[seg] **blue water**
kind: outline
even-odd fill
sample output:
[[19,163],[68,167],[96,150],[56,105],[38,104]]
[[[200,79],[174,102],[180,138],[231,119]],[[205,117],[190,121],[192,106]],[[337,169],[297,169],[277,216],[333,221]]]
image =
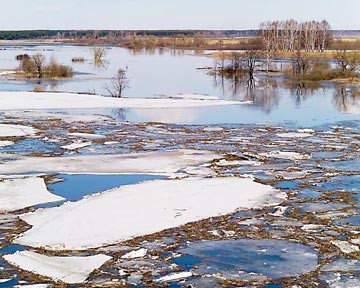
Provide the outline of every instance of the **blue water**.
[[203,274],[210,274],[219,273],[226,277],[240,277],[238,271],[244,271],[248,273],[258,273],[274,279],[279,279],[285,277],[293,276],[312,271],[317,268],[317,255],[316,251],[302,244],[281,240],[266,240],[239,239],[237,240],[211,241],[198,242],[190,244],[188,248],[180,249],[179,252],[195,258],[188,258],[190,262],[183,258],[175,261],[180,264],[192,264],[195,260],[201,263],[195,272]]
[[300,186],[296,183],[291,181],[283,181],[278,183],[273,187],[277,188],[286,189],[296,189]]
[[[74,174],[70,175],[66,174],[60,174],[56,177],[63,179],[63,182],[57,182],[57,183],[48,185],[48,187],[53,194],[60,196],[66,199],[65,201],[77,201],[88,195],[90,195],[124,185],[135,184],[140,182],[166,178],[167,177],[156,175],[136,174],[116,175],[103,175],[81,174]],[[59,205],[61,203],[48,203],[38,205],[37,208],[46,208]]]
[[[206,57],[202,54],[195,55],[193,51],[186,51],[182,53],[175,53],[169,50],[155,50],[155,53],[134,53],[126,49],[117,47],[109,47],[105,60],[105,65],[100,69],[93,64],[93,51],[91,47],[71,45],[34,45],[30,49],[25,45],[21,48],[10,46],[0,52],[0,69],[15,69],[19,64],[15,59],[16,55],[26,53],[32,54],[43,53],[47,59],[54,57],[61,63],[72,66],[75,72],[74,78],[69,80],[53,81],[44,81],[41,85],[47,91],[94,93],[106,95],[107,91],[104,87],[111,84],[111,78],[117,73],[118,69],[128,67],[129,88],[124,93],[124,97],[153,97],[157,95],[171,95],[183,93],[196,93],[215,96],[228,100],[253,101],[253,105],[246,105],[192,108],[188,109],[179,108],[167,109],[131,109],[119,112],[111,112],[122,121],[139,122],[156,122],[186,124],[203,124],[236,123],[250,124],[257,123],[278,123],[291,125],[297,127],[314,127],[328,123],[334,123],[342,121],[360,120],[360,97],[352,95],[350,86],[338,86],[333,83],[323,83],[314,87],[310,87],[299,90],[294,83],[284,83],[282,78],[265,79],[261,75],[257,76],[255,89],[248,89],[246,85],[234,86],[233,82],[229,80],[220,83],[206,71],[196,68],[207,66],[213,66],[214,60],[210,57]],[[11,81],[4,79],[0,79],[0,91],[32,91],[34,87],[38,86],[37,81],[28,80],[24,81]],[[72,63],[71,58],[81,56],[87,60],[83,63]]]
[[[9,266],[9,265],[1,261],[3,256],[8,254],[12,254],[18,251],[24,251],[26,248],[24,246],[18,245],[11,245],[0,249],[0,267],[4,268],[8,268]],[[14,287],[17,283],[18,284],[19,279],[20,278],[16,277],[11,280],[7,282],[3,283],[0,284],[0,288]]]
[[61,149],[57,146],[57,144],[49,142],[44,142],[40,140],[36,139],[23,139],[25,140],[20,140],[13,145],[2,148],[0,148],[1,153],[20,153],[23,155],[28,155],[33,153],[50,154],[60,153]]
[[321,196],[322,194],[321,192],[315,191],[311,189],[306,188],[306,189],[301,190],[297,195],[297,197],[302,198],[308,199],[311,198],[316,198]]

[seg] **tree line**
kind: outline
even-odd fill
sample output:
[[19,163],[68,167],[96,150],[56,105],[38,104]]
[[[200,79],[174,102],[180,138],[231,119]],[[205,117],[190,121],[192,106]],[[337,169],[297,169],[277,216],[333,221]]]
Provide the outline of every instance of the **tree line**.
[[262,39],[265,52],[266,51],[271,51],[278,52],[276,51],[292,52],[300,50],[305,50],[306,52],[323,51],[328,48],[332,38],[332,32],[330,24],[324,20],[320,22],[318,21],[297,22],[296,20],[290,19],[292,20],[280,21],[270,21],[261,23],[260,28],[260,35]]
[[183,35],[191,37],[200,33],[207,37],[258,37],[258,30],[21,30],[15,31],[0,31],[0,40],[16,40],[39,39],[89,39],[106,38],[119,39],[132,36],[145,36],[166,37],[170,37],[178,35]]

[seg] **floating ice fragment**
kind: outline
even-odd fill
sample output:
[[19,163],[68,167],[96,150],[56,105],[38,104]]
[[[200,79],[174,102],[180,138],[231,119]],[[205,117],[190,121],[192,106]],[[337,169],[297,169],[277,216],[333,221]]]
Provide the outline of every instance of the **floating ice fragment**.
[[8,179],[0,182],[0,212],[6,212],[19,210],[28,207],[43,203],[47,203],[60,201],[64,200],[64,198],[54,195],[48,192],[44,181],[42,178],[30,177],[32,178],[16,179]]
[[331,243],[339,248],[343,253],[348,254],[355,252],[359,252],[360,250],[358,246],[351,244],[348,242],[347,241],[335,240],[336,241],[331,241]]
[[147,253],[147,249],[141,248],[141,249],[133,251],[130,252],[126,254],[121,257],[123,259],[131,259],[144,257]]
[[2,257],[9,263],[22,269],[36,274],[54,279],[54,280],[72,284],[85,282],[89,275],[92,271],[101,267],[106,262],[112,258],[112,257],[100,254],[94,256],[78,257],[66,257],[48,256],[30,251],[22,251]]
[[0,124],[0,137],[20,137],[32,135],[36,134],[39,131],[29,126],[16,125],[6,124]]
[[176,281],[181,279],[188,278],[193,276],[193,273],[191,272],[181,272],[177,273],[173,273],[162,277],[156,280],[156,282],[167,282]]

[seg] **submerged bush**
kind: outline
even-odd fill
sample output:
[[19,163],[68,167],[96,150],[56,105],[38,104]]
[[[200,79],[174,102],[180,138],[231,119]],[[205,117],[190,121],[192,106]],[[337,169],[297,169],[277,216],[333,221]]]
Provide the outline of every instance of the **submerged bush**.
[[74,57],[74,59],[73,57],[71,61],[74,62],[82,63],[86,60],[82,57]]
[[25,59],[30,59],[30,56],[27,54],[20,54],[16,56],[16,60],[19,61],[21,61]]
[[331,67],[330,63],[327,60],[321,59],[314,61],[310,61],[304,58],[304,64],[306,61],[306,69],[297,69],[298,58],[293,59],[293,75],[289,78],[294,78],[298,80],[311,81],[327,81],[344,78],[346,79],[359,77],[355,70],[346,69],[342,69],[339,67],[335,68]]
[[48,65],[46,65],[44,55],[37,54],[31,57],[22,59],[19,68],[28,78],[48,78],[52,79],[57,78],[69,78],[73,77],[73,69],[70,67],[65,65],[59,64],[57,62],[53,57]]
[[47,78],[69,78],[73,77],[73,71],[71,67],[60,64],[57,63],[55,59],[52,59],[49,64],[45,67],[44,72]]

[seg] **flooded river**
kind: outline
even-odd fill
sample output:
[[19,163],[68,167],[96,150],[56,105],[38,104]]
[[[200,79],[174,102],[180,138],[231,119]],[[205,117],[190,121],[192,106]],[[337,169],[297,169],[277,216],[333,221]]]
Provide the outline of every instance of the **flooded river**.
[[[40,85],[47,91],[58,91],[106,94],[104,88],[119,68],[128,68],[130,87],[124,94],[130,98],[170,97],[179,94],[205,94],[227,100],[253,101],[245,104],[160,108],[145,108],[24,109],[0,110],[1,133],[0,148],[0,204],[0,248],[0,265],[0,287],[23,287],[42,283],[40,287],[139,287],[360,287],[359,197],[360,117],[360,98],[353,92],[357,87],[345,84],[321,83],[307,87],[299,87],[279,76],[268,78],[258,72],[255,87],[250,89],[246,84],[213,77],[199,67],[213,66],[213,59],[204,52],[159,50],[135,53],[122,48],[109,47],[102,66],[94,65],[91,47],[63,45],[2,45],[0,52],[0,70],[11,70],[18,66],[15,55],[42,53],[74,68],[75,76],[70,80],[37,83],[31,80],[0,79],[0,91],[14,91],[13,97]],[[80,283],[69,280],[68,275],[84,273],[63,264],[63,258],[72,259],[90,257],[97,255],[112,258],[88,270]],[[26,180],[35,181],[38,186],[30,199],[22,196],[15,184]],[[123,238],[117,228],[143,231],[144,223],[157,228]],[[192,201],[194,196],[205,192],[212,193],[200,201]],[[85,57],[85,63],[71,63],[73,57]],[[48,259],[50,269],[42,268],[44,256]],[[238,201],[238,209],[232,209],[229,200]],[[132,215],[137,223],[120,215]],[[213,182],[224,181],[220,190]],[[78,240],[79,231],[88,236]],[[209,183],[204,186],[191,186],[195,183]],[[91,229],[81,230],[90,222]],[[84,213],[83,207],[94,207]],[[23,191],[30,191],[33,186],[29,185]],[[183,217],[192,220],[180,222]],[[58,274],[62,268],[66,275]]]

